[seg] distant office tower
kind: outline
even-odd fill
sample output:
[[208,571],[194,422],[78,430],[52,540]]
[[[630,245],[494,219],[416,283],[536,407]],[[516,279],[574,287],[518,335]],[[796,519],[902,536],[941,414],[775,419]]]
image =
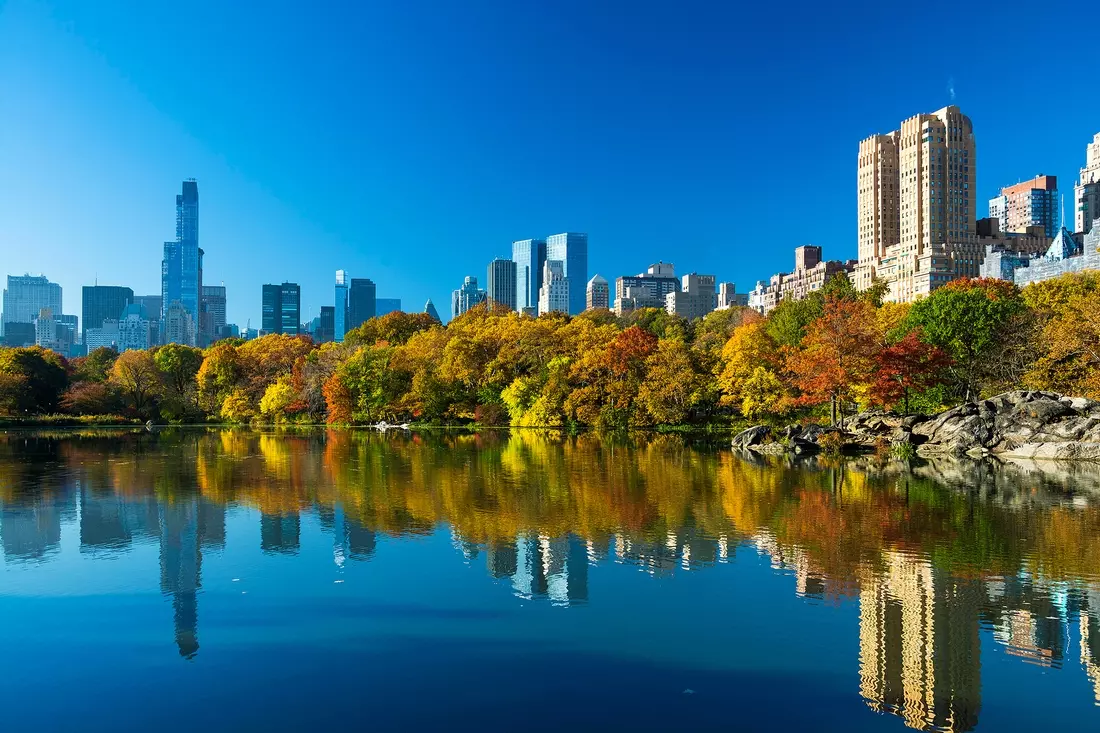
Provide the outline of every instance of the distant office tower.
[[567,313],[570,306],[570,283],[565,274],[565,264],[558,260],[548,259],[544,265],[542,280],[542,286],[540,290],[538,310],[539,315],[555,312]]
[[735,283],[727,282],[719,284],[716,310],[724,310],[733,307],[743,307],[748,305],[748,294],[737,294]]
[[293,283],[285,282],[281,284],[263,284],[262,313],[262,328],[265,333],[272,334],[278,334],[299,335],[301,326],[300,301],[300,285]]
[[597,309],[608,309],[610,304],[609,285],[608,280],[597,274],[588,282],[586,292],[586,307],[588,310]]
[[580,283],[586,283],[588,279],[588,235],[584,233],[563,233],[547,237],[547,260],[557,260],[562,262],[564,275],[571,283],[568,312],[576,315],[585,309],[585,294]]
[[513,260],[516,264],[516,309],[521,311],[526,307],[537,308],[539,290],[542,284],[541,280],[543,268],[546,259],[547,245],[546,240],[534,239],[527,239],[513,242]]
[[464,280],[462,287],[453,291],[452,296],[452,318],[459,316],[476,306],[485,301],[487,296],[485,290],[479,289],[477,278],[472,276],[467,276]]
[[52,311],[48,308],[42,308],[34,321],[35,329],[35,344],[40,347],[57,351],[57,321],[54,319]]
[[62,314],[62,287],[58,284],[49,282],[45,276],[9,276],[7,278],[7,286],[3,294],[3,311],[0,317],[0,335],[7,336],[9,324],[24,324],[16,329],[21,341],[25,339],[26,334],[30,332],[30,343],[34,343],[33,324],[42,309],[47,308],[54,314]]
[[120,353],[129,350],[148,349],[153,343],[152,322],[145,307],[139,304],[131,304],[125,308],[118,323],[118,337],[117,348]]
[[[87,353],[102,347],[118,349],[119,335],[119,320],[112,319],[104,321],[100,327],[85,330],[85,349]],[[181,306],[177,304],[178,314],[186,315]]]
[[680,289],[680,281],[676,278],[674,264],[660,261],[649,266],[646,272],[633,276],[622,276],[616,279],[615,303],[614,307],[617,314],[621,315],[643,308],[664,308],[667,294]]
[[376,285],[372,280],[365,278],[353,278],[350,282],[348,316],[345,330],[349,331],[359,326],[365,321],[375,317],[377,313],[376,292]]
[[1079,181],[1075,187],[1075,228],[1077,232],[1086,233],[1090,231],[1095,221],[1100,218],[1100,133],[1097,133],[1086,149],[1086,166],[1081,169]]
[[189,311],[178,301],[173,301],[168,305],[161,323],[163,334],[163,343],[168,344],[176,343],[186,345],[193,345],[197,342],[196,327]]
[[703,317],[714,310],[715,304],[715,276],[691,273],[683,276],[682,281],[682,289],[667,294],[665,308],[669,314],[680,316],[688,320],[692,320]]
[[203,285],[200,308],[200,316],[199,345],[205,347],[214,341],[218,330],[226,324],[226,288],[222,286],[209,286]]
[[380,317],[389,313],[401,311],[401,300],[394,298],[376,298],[376,317]]
[[317,327],[313,333],[314,340],[319,343],[332,342],[334,338],[335,306],[321,306]]
[[1046,237],[1053,237],[1058,231],[1059,204],[1056,177],[1040,175],[1033,179],[1011,186],[1003,188],[999,196],[989,201],[989,217],[998,219],[1000,232],[1025,233],[1029,227],[1043,226]]
[[902,122],[900,129],[889,134],[872,136],[859,144],[857,185],[858,197],[859,262],[855,274],[855,286],[866,289],[877,276],[888,284],[888,299],[906,303],[961,275],[976,276],[985,246],[978,242],[976,223],[976,148],[971,121],[955,106],[949,106],[930,114],[919,114]]
[[[176,333],[191,333],[193,340],[187,345],[195,345],[198,333],[202,287],[203,250],[199,249],[198,224],[199,208],[197,184],[193,179],[182,182],[182,194],[176,196],[176,241],[164,243],[164,257],[162,263],[162,305],[168,309],[177,301],[190,316],[191,328]],[[174,343],[165,336],[165,343]]]
[[487,269],[487,299],[493,303],[504,306],[512,310],[516,310],[517,294],[517,264],[512,260],[497,258],[490,262]]
[[347,275],[344,270],[337,270],[336,274],[334,306],[334,341],[343,342],[347,329],[348,309],[349,305]]
[[105,320],[119,320],[123,312],[134,300],[134,294],[131,288],[118,286],[96,286],[82,287],[82,319],[84,331],[90,328],[99,328]]
[[153,345],[159,345],[163,336],[162,325],[162,319],[164,311],[163,300],[162,295],[147,295],[143,296],[135,295],[133,299],[133,303],[144,307],[152,325],[152,339]]
[[426,302],[424,312],[433,318],[437,321],[441,321],[439,314],[430,297]]
[[[59,341],[69,344],[69,356],[76,356],[80,355],[74,347],[82,341],[81,335],[79,329],[79,317],[74,315],[63,315],[58,317],[58,325]],[[60,334],[65,331],[64,337]]]

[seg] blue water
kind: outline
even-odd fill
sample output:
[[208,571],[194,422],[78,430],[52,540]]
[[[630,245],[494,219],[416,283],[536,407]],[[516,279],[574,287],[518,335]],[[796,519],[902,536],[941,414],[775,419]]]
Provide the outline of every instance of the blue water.
[[[1100,727],[1100,583],[1082,564],[1095,557],[1099,511],[1087,491],[988,497],[927,481],[904,496],[894,473],[835,492],[836,477],[867,477],[866,467],[759,465],[745,470],[728,450],[663,439],[609,444],[596,439],[395,437],[325,433],[289,436],[183,430],[173,433],[8,434],[0,438],[0,640],[4,731],[383,730],[903,730],[1031,730],[1046,726]],[[742,509],[766,494],[776,508],[748,527]],[[869,529],[885,526],[897,537],[868,538]]]

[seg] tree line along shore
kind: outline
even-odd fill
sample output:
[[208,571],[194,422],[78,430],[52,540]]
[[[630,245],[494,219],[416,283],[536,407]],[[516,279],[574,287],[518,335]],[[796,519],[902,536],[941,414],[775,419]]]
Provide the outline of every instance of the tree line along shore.
[[0,348],[0,424],[126,423],[139,422],[356,425],[380,422],[449,425],[616,429],[684,427],[737,428],[751,422],[837,422],[856,410],[875,407],[905,413],[928,413],[1012,389],[1037,389],[1100,399],[1100,273],[1085,271],[1021,288],[1001,280],[965,279],[953,281],[913,304],[886,303],[884,285],[857,292],[843,275],[801,301],[784,301],[765,317],[745,307],[720,310],[692,322],[653,308],[621,316],[595,309],[573,317],[555,313],[534,318],[484,304],[443,325],[426,314],[391,313],[365,322],[339,343],[316,344],[304,336],[269,335],[248,341],[230,338],[203,349],[174,344],[119,354],[103,348],[71,361],[40,347]]

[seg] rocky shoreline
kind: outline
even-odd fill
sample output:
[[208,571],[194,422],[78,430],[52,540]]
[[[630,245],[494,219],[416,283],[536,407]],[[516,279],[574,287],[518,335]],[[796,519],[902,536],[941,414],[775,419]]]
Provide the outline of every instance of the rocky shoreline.
[[909,446],[922,456],[950,455],[975,458],[994,456],[1007,458],[1100,461],[1100,402],[1039,391],[1012,391],[978,402],[966,403],[933,416],[905,416],[884,412],[865,412],[848,419],[843,429],[813,425],[793,425],[777,428],[761,425],[750,427],[733,438],[732,447],[763,454],[816,453],[828,446],[842,446],[845,452],[861,452],[881,449],[885,446]]

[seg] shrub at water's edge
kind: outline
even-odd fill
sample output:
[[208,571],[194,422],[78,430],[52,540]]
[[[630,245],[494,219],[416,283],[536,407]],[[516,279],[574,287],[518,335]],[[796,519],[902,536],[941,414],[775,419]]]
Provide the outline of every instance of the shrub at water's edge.
[[734,430],[750,423],[829,422],[843,428],[850,415],[872,407],[907,413],[933,413],[969,400],[1026,387],[1100,399],[1100,310],[1100,278],[1088,272],[1020,288],[1003,281],[962,279],[950,283],[914,304],[884,303],[881,285],[860,293],[841,275],[802,301],[784,301],[765,318],[746,308],[724,309],[692,322],[653,308],[618,317],[606,310],[570,317],[557,313],[534,317],[482,305],[444,325],[423,314],[392,313],[366,322],[340,343],[315,344],[307,337],[269,335],[248,342],[232,338],[201,349],[174,344],[120,355],[106,348],[70,361],[39,347],[0,349],[0,415],[11,421],[39,420],[56,413],[86,421],[120,420],[246,424],[367,424],[379,422],[483,427],[520,426],[607,430],[701,428]]

